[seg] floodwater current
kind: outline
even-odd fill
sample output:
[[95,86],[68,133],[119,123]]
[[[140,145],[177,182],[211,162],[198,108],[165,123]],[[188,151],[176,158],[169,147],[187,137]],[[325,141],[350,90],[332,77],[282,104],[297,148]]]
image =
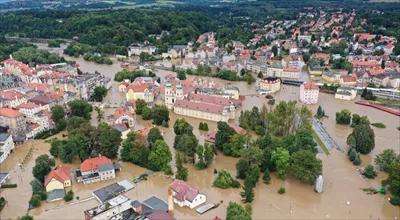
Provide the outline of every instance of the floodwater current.
[[[359,166],[353,166],[348,160],[345,153],[335,149],[331,151],[329,155],[317,154],[323,163],[324,192],[320,194],[315,193],[312,186],[304,184],[290,178],[284,181],[277,179],[273,174],[271,184],[266,185],[260,180],[255,189],[255,196],[252,206],[252,219],[400,219],[400,208],[391,205],[388,200],[388,195],[367,195],[361,188],[380,187],[380,183],[387,175],[381,172],[375,180],[364,179],[357,170],[373,162],[373,157],[384,150],[390,148],[400,153],[400,134],[397,129],[400,125],[400,118],[396,116],[371,108],[357,105],[352,101],[343,101],[334,99],[332,95],[320,93],[319,103],[329,117],[323,120],[323,125],[333,138],[343,149],[347,149],[346,144],[346,138],[352,130],[351,126],[336,125],[335,120],[335,113],[343,109],[347,109],[354,113],[367,116],[372,123],[381,122],[387,126],[383,129],[374,128],[376,145],[371,154],[362,157],[363,163]],[[32,192],[29,183],[33,178],[31,171],[34,164],[34,158],[48,152],[50,146],[42,140],[32,140],[18,146],[15,151],[0,167],[0,171],[10,172],[12,183],[17,183],[18,187],[14,189],[0,189],[0,194],[9,202],[0,214],[0,219],[14,219],[27,213],[28,203]],[[178,219],[211,219],[215,217],[225,218],[227,207],[230,201],[241,202],[240,189],[221,189],[212,187],[212,183],[215,177],[214,170],[224,169],[235,175],[235,165],[238,159],[224,156],[220,152],[210,167],[204,170],[198,170],[191,165],[186,164],[189,170],[188,183],[207,195],[207,201],[216,203],[222,202],[219,207],[200,216],[192,209],[175,207],[174,215]],[[93,199],[76,204],[66,203],[62,201],[49,203],[43,202],[41,206],[28,212],[37,219],[84,219],[83,211],[99,204]],[[154,195],[167,201],[167,187],[173,180],[169,177],[161,174],[157,174],[138,184],[136,188],[126,193],[129,198],[143,200]],[[145,172],[145,169],[129,163],[121,163],[122,170],[117,175],[117,179],[86,185],[73,183],[72,189],[79,200],[75,198],[72,203],[90,197],[94,190],[119,180],[130,179]],[[244,81],[231,83],[238,87],[242,95],[246,96],[242,109],[246,110],[256,106],[267,105],[267,99],[262,96],[256,95],[254,85],[248,85]],[[97,71],[112,78],[115,73],[122,69],[117,61],[111,66],[97,64],[85,61],[81,58],[73,58],[65,56],[69,60],[75,60],[84,72],[92,72]],[[299,87],[284,86],[275,96],[277,102],[284,100],[298,100]],[[171,113],[170,129],[161,128],[165,139],[174,153],[172,146],[174,138],[172,126],[178,116]],[[106,98],[106,102],[122,103],[124,97],[119,93],[115,82],[113,88]],[[201,120],[186,117],[187,121],[193,125],[194,133],[203,144],[205,134],[197,129]],[[151,126],[151,122],[142,120],[138,116],[135,129]],[[18,166],[28,154],[30,148],[33,148],[32,155],[26,159],[24,165]],[[161,77],[172,72],[159,70],[155,73]],[[283,185],[286,189],[286,193],[281,195],[276,192]],[[208,122],[210,130],[216,129],[216,122]],[[79,161],[66,165],[74,168],[79,166]],[[315,112],[318,105],[311,105],[310,109]],[[222,84],[227,82],[219,79],[211,79]],[[108,110],[105,115],[110,114],[113,110]],[[44,49],[46,45],[38,45]]]

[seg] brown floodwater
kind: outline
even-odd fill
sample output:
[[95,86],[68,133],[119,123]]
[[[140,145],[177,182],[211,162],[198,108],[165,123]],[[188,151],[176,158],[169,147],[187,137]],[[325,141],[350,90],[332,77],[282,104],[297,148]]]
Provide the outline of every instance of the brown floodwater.
[[[337,100],[331,95],[325,94],[320,94],[319,103],[329,117],[323,120],[324,125],[333,138],[342,148],[346,150],[346,138],[352,130],[350,126],[335,125],[335,113],[343,109],[348,109],[354,113],[367,116],[371,122],[383,122],[387,127],[383,129],[374,128],[376,139],[376,146],[370,155],[362,156],[363,162],[361,166],[353,166],[348,160],[345,153],[335,149],[331,151],[330,155],[321,154],[317,155],[323,161],[324,192],[320,194],[315,193],[312,186],[303,184],[296,180],[290,178],[285,181],[279,180],[273,174],[271,184],[267,185],[260,180],[255,190],[255,198],[252,204],[253,219],[400,219],[400,208],[392,206],[388,201],[388,196],[378,195],[368,195],[360,189],[371,187],[380,187],[380,182],[387,177],[381,172],[375,180],[364,179],[359,173],[358,168],[362,168],[373,161],[373,156],[388,148],[394,149],[398,154],[400,150],[400,134],[397,128],[400,124],[400,118],[375,109],[357,105],[352,102]],[[17,189],[0,189],[1,196],[5,197],[8,203],[0,214],[0,219],[14,219],[26,213],[31,191],[29,183],[32,179],[31,169],[34,164],[34,158],[43,153],[48,153],[49,145],[41,140],[34,140],[17,147],[15,151],[0,168],[1,171],[7,171],[11,173],[11,182],[19,184]],[[235,165],[238,159],[226,157],[219,153],[210,167],[204,170],[198,170],[191,165],[185,164],[189,169],[189,183],[206,194],[208,202],[223,202],[219,207],[200,216],[193,210],[175,207],[175,218],[180,219],[211,219],[216,216],[224,219],[229,201],[240,202],[240,189],[229,189],[225,190],[212,187],[212,183],[214,179],[214,169],[225,169],[235,176]],[[41,207],[28,212],[37,219],[84,219],[83,211],[99,204],[93,199],[77,204],[68,204],[62,201],[51,203],[44,202]],[[167,201],[167,188],[173,179],[161,174],[157,174],[138,184],[136,188],[126,193],[129,198],[143,200],[154,194]],[[127,163],[121,163],[122,170],[115,180],[86,185],[80,184],[73,184],[72,189],[81,200],[90,197],[92,192],[101,187],[119,180],[128,179],[147,171],[146,169]],[[257,96],[253,85],[248,85],[244,82],[233,82],[239,88],[242,95],[247,95],[242,107],[246,110],[256,106],[267,105],[267,99],[262,96]],[[96,70],[111,77],[118,71],[119,64],[113,68],[88,62],[78,57],[77,63],[92,72]],[[298,100],[299,87],[283,86],[280,92],[274,95],[277,101],[286,100]],[[172,151],[174,136],[172,127],[174,122],[179,116],[171,113],[170,128],[161,128],[165,139]],[[199,138],[199,142],[203,144],[205,133],[198,130],[198,125],[202,120],[185,117],[193,126],[195,135]],[[144,121],[138,117],[135,129],[151,126],[151,121]],[[33,145],[33,154],[21,168],[18,166]],[[107,97],[111,101],[116,101],[118,96],[123,101],[123,96],[116,93]],[[286,189],[286,193],[281,195],[276,192],[283,185]],[[156,75],[165,76],[171,72],[158,70]],[[216,122],[208,122],[210,130],[216,129]],[[77,161],[68,166],[79,167],[79,162]],[[315,112],[318,105],[313,105],[309,108]],[[106,109],[106,115],[111,114],[113,109]],[[221,83],[227,82],[217,79],[212,80]],[[75,199],[71,202],[79,201]]]

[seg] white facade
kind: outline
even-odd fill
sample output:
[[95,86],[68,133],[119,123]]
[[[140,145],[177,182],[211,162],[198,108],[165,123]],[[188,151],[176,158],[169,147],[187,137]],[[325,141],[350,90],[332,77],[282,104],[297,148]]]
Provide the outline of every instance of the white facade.
[[177,107],[179,106],[174,106],[174,113],[180,115],[191,117],[208,120],[213,121],[217,121],[215,122],[221,121],[228,122],[229,118],[230,120],[230,115],[228,111],[229,110],[224,111],[222,114],[218,114],[207,112],[185,108]]
[[275,79],[271,79],[257,80],[257,90],[260,92],[274,93],[280,90],[281,84],[280,86],[281,82],[279,78],[278,80],[277,78]]
[[357,92],[355,89],[344,87],[340,87],[342,88],[338,88],[336,93],[335,94],[335,99],[347,100],[348,101],[352,100],[356,98]]
[[307,83],[303,83],[300,87],[300,101],[305,104],[314,104],[318,103],[319,89],[319,88],[310,83],[306,82]]
[[15,146],[11,135],[7,134],[0,134],[2,139],[0,141],[0,164],[3,163],[10,154],[13,149],[14,151]]
[[174,192],[173,191],[174,200],[173,198],[175,205],[176,203],[179,207],[183,207],[186,206],[192,209],[206,202],[206,196],[204,194],[198,193],[196,197],[191,201],[186,199],[184,201],[180,201],[175,198],[176,193]]

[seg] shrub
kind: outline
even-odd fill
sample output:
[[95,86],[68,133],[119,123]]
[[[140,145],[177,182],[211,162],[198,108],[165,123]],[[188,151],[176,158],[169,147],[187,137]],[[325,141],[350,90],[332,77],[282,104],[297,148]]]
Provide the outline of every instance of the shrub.
[[217,177],[214,181],[213,184],[213,186],[220,188],[225,189],[232,187],[233,188],[238,188],[240,185],[240,183],[230,175],[230,173],[225,170],[220,170]]
[[32,196],[29,202],[32,206],[33,207],[39,207],[41,204],[41,200],[42,200],[40,196],[41,195],[35,194],[33,195]]
[[199,130],[206,131],[208,131],[209,130],[208,125],[206,122],[200,122],[199,126]]
[[356,166],[360,165],[362,161],[361,162],[360,154],[357,154],[357,155],[353,161],[352,161],[354,166],[355,164]]
[[17,184],[5,184],[1,185],[1,188],[16,188],[17,186]]
[[73,199],[73,195],[74,195],[73,191],[69,191],[64,197],[64,200],[67,202],[72,200]]
[[336,123],[339,124],[343,124],[347,125],[351,123],[351,112],[348,110],[345,109],[339,112],[336,112]]
[[364,169],[362,174],[367,178],[372,179],[374,179],[377,175],[376,171],[375,171],[373,166],[371,165],[369,165]]
[[284,194],[286,191],[284,187],[280,187],[277,192],[280,194]]
[[372,123],[371,125],[378,128],[386,128],[385,124],[381,123],[377,122],[379,123]]

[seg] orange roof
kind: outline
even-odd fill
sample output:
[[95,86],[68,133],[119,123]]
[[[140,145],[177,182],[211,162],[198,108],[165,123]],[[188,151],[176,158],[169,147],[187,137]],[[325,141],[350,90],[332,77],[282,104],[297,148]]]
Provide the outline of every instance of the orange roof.
[[356,78],[353,76],[343,76],[341,77],[343,81],[344,82],[356,82]]
[[311,90],[309,89],[315,90],[319,89],[314,83],[310,82],[305,82],[303,83],[304,89],[306,89]]
[[24,97],[25,97],[25,95],[18,91],[14,90],[8,90],[4,91],[0,91],[0,97],[6,99],[10,100],[13,99],[20,99]]
[[133,117],[132,113],[128,111],[125,107],[121,107],[117,109],[114,113],[114,115],[116,119],[119,118],[124,115],[129,115],[127,116]]
[[28,102],[20,104],[20,105],[15,108],[19,109],[34,109],[40,107],[40,106],[32,102],[29,102],[28,100]]
[[70,175],[71,171],[70,168],[63,166],[59,166],[59,167],[54,170],[53,170],[47,175],[45,179],[44,186],[48,186],[47,185],[53,178],[63,183],[66,181],[71,179]]
[[47,84],[37,83],[27,83],[26,82],[25,87],[33,89],[36,91],[40,91],[45,92],[43,91],[49,90],[49,86]]
[[12,118],[20,116],[24,115],[23,114],[13,109],[7,108],[0,108],[0,116],[2,116]]
[[144,92],[148,87],[148,85],[146,84],[140,84],[134,83],[130,85],[127,88],[128,90],[131,89],[135,92]]
[[139,130],[138,130],[135,132],[143,137],[147,137],[147,134],[148,136],[150,129],[151,131],[151,127],[147,127],[143,128]]
[[98,166],[105,164],[111,164],[112,162],[110,159],[104,156],[99,156],[99,157],[87,159],[80,165],[80,168],[81,172],[85,172],[93,170],[95,170],[99,167]]
[[369,71],[370,75],[379,75],[384,73],[384,69],[380,68],[375,68],[370,70]]

